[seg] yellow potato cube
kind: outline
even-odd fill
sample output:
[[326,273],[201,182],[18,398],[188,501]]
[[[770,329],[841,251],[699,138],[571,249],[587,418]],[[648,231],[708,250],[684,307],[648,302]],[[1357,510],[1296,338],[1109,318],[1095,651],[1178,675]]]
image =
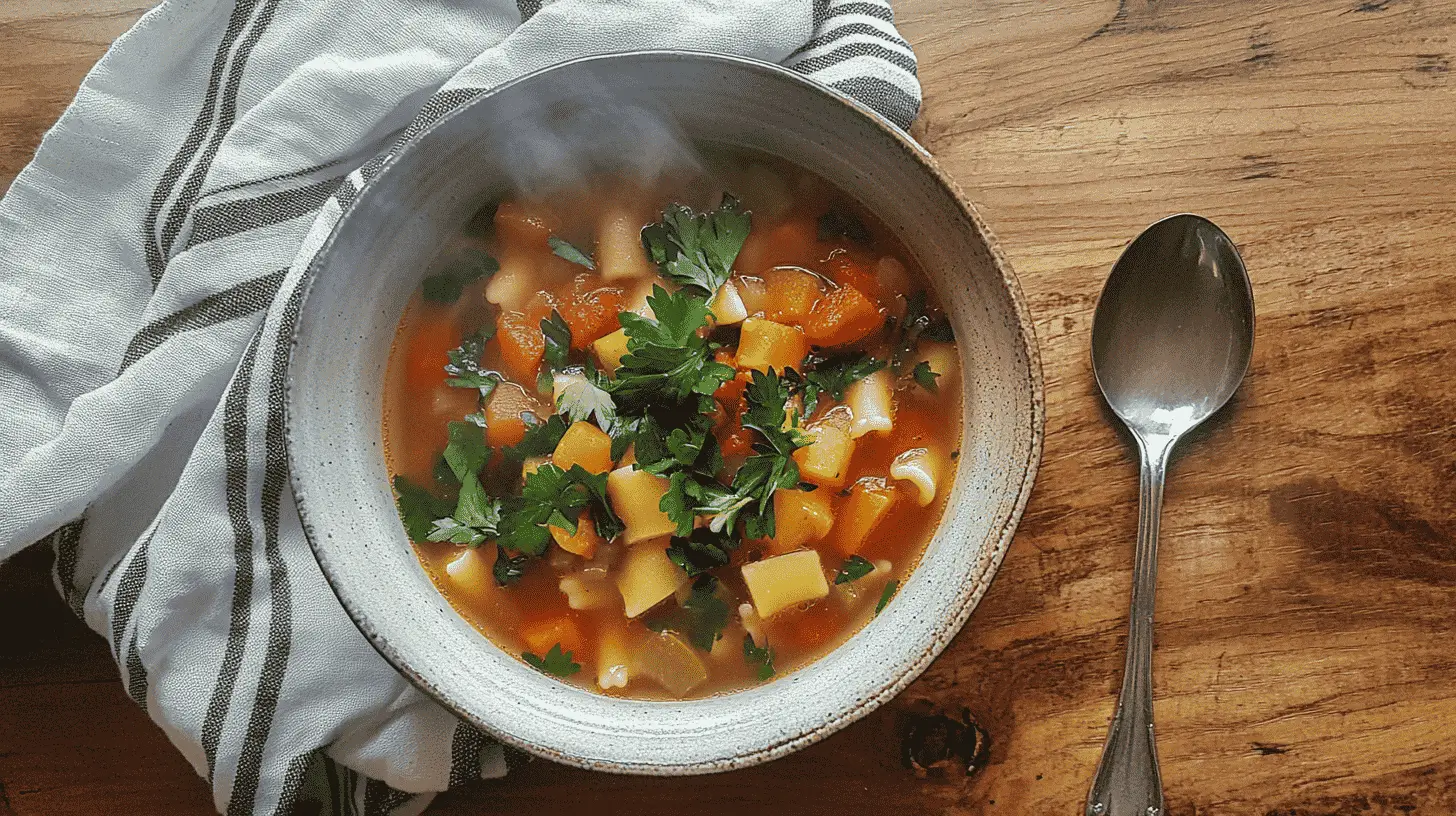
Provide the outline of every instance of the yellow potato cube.
[[644,278],[657,275],[657,268],[648,257],[642,245],[640,234],[647,220],[629,208],[617,206],[606,209],[598,221],[596,239],[596,262],[601,275],[606,281],[616,281],[633,278]]
[[633,546],[629,549],[615,579],[618,589],[623,597],[626,617],[635,618],[674,593],[689,581],[687,574],[669,559],[666,553],[668,542],[666,538],[660,538]]
[[611,439],[608,435],[590,422],[578,421],[569,427],[552,454],[552,463],[565,470],[570,470],[573,465],[580,465],[586,470],[594,475],[604,473],[612,469],[613,464],[610,453]]
[[748,315],[745,305],[735,286],[731,281],[726,281],[717,291],[709,302],[708,307],[718,325],[730,325],[743,321]]
[[678,527],[660,507],[661,498],[668,492],[669,480],[644,471],[635,470],[630,466],[625,466],[608,473],[607,494],[613,508],[625,525],[625,540],[628,545],[674,533]]
[[808,491],[779,489],[774,494],[775,534],[769,547],[770,553],[779,554],[795,550],[812,541],[819,540],[828,534],[833,525],[832,507],[825,490]]
[[809,350],[809,344],[802,331],[797,327],[784,325],[760,318],[748,318],[742,322],[739,345],[736,358],[738,367],[766,372],[771,369],[781,372],[789,368],[801,369],[803,359]]
[[693,649],[674,634],[664,632],[654,634],[646,638],[636,655],[632,666],[634,673],[651,679],[674,696],[682,697],[706,680],[708,676],[707,667]]
[[743,565],[741,572],[759,618],[767,619],[783,609],[805,602],[825,597],[829,591],[818,552],[814,550],[802,550]]
[[885,480],[876,478],[860,479],[851,489],[849,497],[840,508],[831,537],[832,543],[846,556],[858,553],[864,546],[871,534],[890,512],[894,505],[897,495],[894,488],[886,484]]
[[856,445],[848,429],[848,411],[842,407],[835,407],[821,420],[804,432],[812,442],[792,452],[792,457],[798,466],[802,480],[824,487],[837,489],[843,486],[847,478],[848,466]]
[[613,374],[621,366],[621,360],[627,353],[628,339],[624,329],[619,329],[598,339],[592,343],[592,349],[596,356],[601,369],[609,374]]

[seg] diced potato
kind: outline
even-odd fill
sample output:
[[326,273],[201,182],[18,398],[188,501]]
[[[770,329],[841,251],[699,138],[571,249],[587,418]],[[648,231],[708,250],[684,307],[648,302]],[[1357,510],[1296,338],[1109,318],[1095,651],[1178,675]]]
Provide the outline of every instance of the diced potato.
[[628,352],[628,339],[625,330],[619,329],[593,341],[592,348],[601,369],[609,374],[613,374],[621,365],[621,360]]
[[767,289],[765,281],[761,277],[751,276],[738,276],[736,280],[735,286],[744,305],[747,315],[758,315],[764,312],[767,296]]
[[578,556],[589,559],[593,557],[598,546],[605,542],[602,536],[598,533],[590,516],[583,512],[577,521],[577,531],[573,534],[555,526],[547,526],[552,538],[561,549]]
[[542,657],[554,646],[559,644],[562,652],[581,652],[584,641],[581,631],[574,619],[563,615],[530,622],[521,627],[521,636],[530,651]]
[[923,507],[929,505],[936,497],[938,483],[945,473],[947,462],[937,449],[921,447],[908,450],[898,455],[893,461],[890,467],[890,476],[894,479],[908,481],[916,490],[917,504]]
[[808,342],[802,331],[796,327],[784,325],[760,318],[749,318],[743,321],[737,355],[737,366],[741,368],[767,372],[771,369],[781,372],[789,368],[801,369],[803,360],[809,349]]
[[836,523],[829,540],[846,556],[858,553],[863,547],[874,530],[889,513],[896,501],[896,491],[882,479],[874,478],[860,479],[851,489],[849,497],[841,507],[836,517]]
[[850,431],[851,438],[857,439],[871,432],[883,434],[892,430],[894,411],[891,374],[887,369],[881,369],[850,385],[845,392],[845,403],[853,413]]
[[824,490],[808,491],[779,489],[774,494],[775,535],[769,546],[770,553],[779,554],[795,550],[812,541],[819,540],[829,533],[834,521],[830,501]]
[[630,663],[632,649],[630,643],[630,637],[626,625],[616,624],[603,627],[599,632],[597,656],[598,684],[600,689],[624,688],[631,679]]
[[500,269],[487,281],[484,292],[486,301],[499,306],[505,311],[520,311],[524,309],[528,301],[536,292],[534,269],[534,254],[520,251],[502,252],[499,258]]
[[741,322],[749,315],[736,287],[732,281],[727,281],[718,290],[708,304],[708,308],[719,325],[729,325]]
[[741,568],[742,576],[752,598],[754,607],[760,618],[768,619],[783,609],[805,602],[825,597],[829,591],[818,552],[814,550],[801,550],[747,564]]
[[612,469],[613,464],[610,453],[611,439],[607,434],[590,422],[578,421],[569,427],[552,454],[552,462],[564,470],[570,470],[573,465],[580,465],[586,470],[594,475],[604,473]]
[[466,548],[445,564],[445,571],[450,583],[458,589],[472,596],[479,596],[489,592],[496,587],[492,573],[492,562],[487,551],[483,551],[479,548]]
[[536,472],[542,466],[551,462],[551,458],[548,456],[527,457],[522,464],[522,479],[523,481],[532,474]]
[[572,610],[603,609],[620,603],[621,597],[615,585],[601,576],[587,573],[579,573],[563,576],[558,583],[559,590],[566,596],[568,605]]
[[922,340],[919,344],[913,363],[917,364],[923,362],[927,363],[931,371],[939,375],[936,381],[938,389],[954,389],[959,382],[960,360],[955,345],[951,343]]
[[624,539],[628,545],[672,534],[678,527],[660,507],[661,498],[668,492],[669,480],[641,470],[635,470],[630,466],[623,466],[609,473],[607,483],[607,494],[613,508],[625,525]]
[[624,600],[624,614],[629,618],[637,617],[674,593],[689,580],[685,572],[670,560],[666,554],[667,538],[661,538],[631,546],[614,580]]
[[603,212],[597,225],[596,263],[603,278],[608,281],[651,277],[656,275],[657,270],[642,245],[640,236],[647,219],[627,208],[618,206],[608,208]]
[[822,419],[811,426],[804,432],[811,442],[794,451],[791,456],[799,467],[801,479],[820,486],[837,489],[844,485],[855,446],[848,429],[851,421],[849,411],[841,405],[830,410]]
[[633,671],[656,682],[672,695],[682,697],[707,680],[707,667],[693,649],[672,633],[664,632],[648,636],[638,650],[633,661]]

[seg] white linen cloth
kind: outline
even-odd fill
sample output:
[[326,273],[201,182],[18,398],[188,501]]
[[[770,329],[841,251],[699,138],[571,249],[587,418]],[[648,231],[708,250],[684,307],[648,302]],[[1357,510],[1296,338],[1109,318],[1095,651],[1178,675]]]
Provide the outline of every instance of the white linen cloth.
[[327,813],[416,814],[447,786],[506,772],[500,746],[452,716],[398,675],[363,639],[330,592],[303,537],[289,488],[281,419],[284,369],[303,267],[390,146],[481,90],[566,58],[646,47],[719,51],[783,63],[872,106],[903,127],[915,117],[920,98],[913,53],[897,32],[886,0],[518,0],[165,0],[119,39],[83,82],[76,98],[0,204],[0,559],[47,536],[56,550],[55,582],[74,610],[110,642],[126,688],[210,785],[216,809],[227,814],[289,813],[313,800]]

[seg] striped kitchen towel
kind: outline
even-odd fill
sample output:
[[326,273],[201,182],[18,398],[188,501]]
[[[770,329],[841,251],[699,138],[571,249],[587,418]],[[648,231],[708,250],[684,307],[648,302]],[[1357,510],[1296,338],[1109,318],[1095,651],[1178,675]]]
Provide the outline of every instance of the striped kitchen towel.
[[86,78],[72,104],[0,203],[0,460],[0,559],[46,536],[55,549],[55,582],[74,610],[110,642],[124,685],[210,785],[216,809],[229,814],[291,813],[311,801],[328,813],[412,814],[451,785],[506,772],[500,747],[417,691],[371,649],[328,589],[301,531],[288,483],[282,420],[284,372],[303,268],[390,146],[484,89],[566,58],[647,47],[716,51],[780,62],[863,101],[904,128],[916,115],[920,97],[914,57],[883,0],[165,0],[124,35]]

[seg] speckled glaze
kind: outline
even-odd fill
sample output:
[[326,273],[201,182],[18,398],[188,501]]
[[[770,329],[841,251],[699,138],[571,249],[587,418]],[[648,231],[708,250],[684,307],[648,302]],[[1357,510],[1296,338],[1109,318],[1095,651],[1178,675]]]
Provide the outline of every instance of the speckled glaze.
[[[907,686],[955,636],[992,580],[1030,493],[1041,450],[1043,407],[1041,373],[1029,317],[1013,274],[975,209],[919,146],[867,109],[774,65],[700,54],[649,52],[585,59],[556,66],[482,95],[435,124],[398,153],[356,198],[313,265],[290,364],[287,436],[293,484],[305,530],[324,573],[354,622],[387,660],[441,703],[484,730],[537,755],[588,769],[658,775],[707,773],[752,765],[801,749],[867,714]],[[431,257],[483,202],[504,192],[509,150],[497,150],[520,119],[579,106],[582,87],[611,88],[613,95],[662,111],[691,137],[764,151],[816,172],[856,197],[892,229],[922,264],[951,314],[964,368],[964,429],[955,487],[945,517],[919,565],[884,611],[840,648],[805,668],[752,689],[702,700],[660,702],[613,699],[568,686],[529,668],[485,639],[450,607],[417,561],[394,509],[381,443],[381,384],[397,320]]]

